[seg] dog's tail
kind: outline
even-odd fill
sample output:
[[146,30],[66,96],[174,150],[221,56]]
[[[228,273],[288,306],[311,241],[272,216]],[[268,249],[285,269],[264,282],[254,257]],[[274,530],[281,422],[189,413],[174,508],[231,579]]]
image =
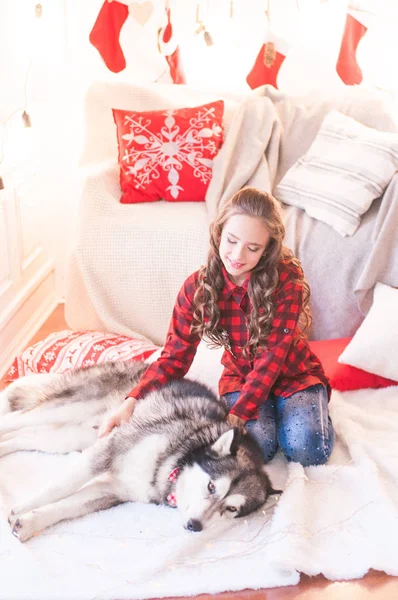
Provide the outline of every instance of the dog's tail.
[[36,374],[23,377],[11,383],[4,391],[0,393],[0,417],[7,413],[20,410],[24,411],[33,409],[47,400],[52,394],[60,376],[57,374]]

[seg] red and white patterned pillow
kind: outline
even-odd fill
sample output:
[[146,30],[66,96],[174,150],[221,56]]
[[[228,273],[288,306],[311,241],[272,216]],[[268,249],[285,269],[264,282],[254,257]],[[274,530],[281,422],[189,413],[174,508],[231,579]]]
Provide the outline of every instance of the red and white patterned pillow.
[[16,357],[6,377],[7,381],[11,381],[23,376],[38,373],[63,373],[76,368],[80,368],[115,360],[144,360],[157,350],[158,346],[154,345],[148,340],[139,340],[125,336],[95,331],[78,331],[66,330],[51,334],[43,340],[24,350],[20,355]]
[[211,103],[191,108],[138,112],[113,109],[113,114],[116,125],[119,150],[120,182],[122,192],[121,203],[151,202],[163,199],[170,202],[191,201],[204,201],[207,189],[212,176],[213,160],[223,143],[223,124],[224,102],[220,100]]

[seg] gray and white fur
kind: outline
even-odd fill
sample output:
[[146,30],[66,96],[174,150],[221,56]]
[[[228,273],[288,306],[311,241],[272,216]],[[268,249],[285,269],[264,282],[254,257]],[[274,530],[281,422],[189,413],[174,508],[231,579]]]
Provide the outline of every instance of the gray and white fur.
[[[147,365],[141,362],[136,363],[119,361],[73,371],[63,375],[53,374],[34,375],[16,381],[0,394],[0,457],[21,450],[35,450],[51,453],[82,451],[72,472],[62,473],[58,479],[12,508],[9,519],[13,534],[23,542],[45,528],[65,519],[71,519],[129,501],[170,505],[175,500],[185,528],[198,532],[217,519],[242,517],[260,508],[271,493],[280,493],[273,489],[264,468],[261,450],[249,436],[243,436],[226,422],[227,408],[205,385],[185,379],[176,380],[147,395],[144,400],[138,401],[131,420],[115,429],[105,438],[97,438],[98,427],[106,415],[119,407],[126,395],[136,384]],[[176,468],[179,472],[176,481],[169,480],[169,476]]]

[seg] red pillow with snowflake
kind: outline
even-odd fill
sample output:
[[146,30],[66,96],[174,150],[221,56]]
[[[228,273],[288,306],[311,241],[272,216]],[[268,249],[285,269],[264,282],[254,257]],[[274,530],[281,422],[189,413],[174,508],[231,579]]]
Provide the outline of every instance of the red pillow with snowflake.
[[191,201],[204,201],[207,189],[212,176],[213,160],[223,143],[223,124],[224,102],[220,100],[197,107],[139,112],[112,109],[116,125],[119,149],[120,183],[122,191],[121,203],[151,202],[163,199],[170,202]]

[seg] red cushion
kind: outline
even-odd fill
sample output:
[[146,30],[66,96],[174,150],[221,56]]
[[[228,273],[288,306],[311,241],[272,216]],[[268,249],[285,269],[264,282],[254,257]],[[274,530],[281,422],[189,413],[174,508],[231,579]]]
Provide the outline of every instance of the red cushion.
[[163,199],[171,202],[188,201],[204,201],[206,193],[212,174],[212,163],[223,143],[223,121],[224,103],[222,100],[192,108],[170,109],[158,111],[137,112],[113,109],[113,114],[116,125],[119,149],[120,183],[122,191],[121,203],[151,202]]
[[85,367],[113,360],[144,360],[159,348],[147,340],[140,340],[120,335],[94,331],[76,331],[66,330],[51,334],[43,340],[24,350],[20,355],[16,357],[7,375],[6,381],[11,381],[25,375],[40,373],[63,373],[75,368]]
[[394,385],[398,385],[398,382],[373,374],[367,372],[352,366],[338,363],[338,358],[351,340],[352,338],[337,339],[321,341],[311,341],[310,344],[311,349],[319,358],[329,379],[332,388],[341,391],[345,391],[356,390],[366,388],[381,388]]

